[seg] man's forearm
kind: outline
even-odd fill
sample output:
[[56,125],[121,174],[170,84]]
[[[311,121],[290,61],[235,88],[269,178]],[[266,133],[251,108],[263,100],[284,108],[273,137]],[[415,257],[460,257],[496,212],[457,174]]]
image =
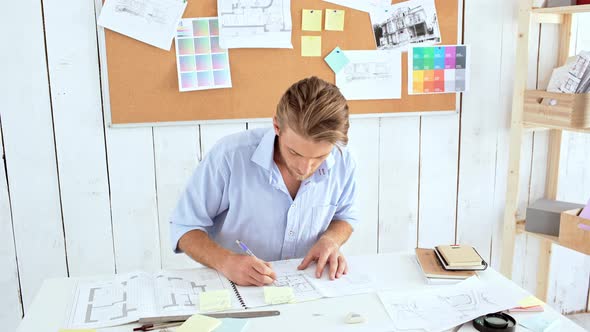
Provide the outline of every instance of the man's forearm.
[[352,227],[348,222],[340,220],[333,220],[327,229],[321,237],[327,237],[334,241],[340,246],[341,246],[348,240],[351,235],[353,231]]
[[178,245],[179,249],[186,253],[189,256],[196,261],[204,265],[215,269],[220,270],[224,261],[232,252],[220,246],[211,239],[209,238],[208,234],[200,230],[192,230],[183,235],[180,239]]

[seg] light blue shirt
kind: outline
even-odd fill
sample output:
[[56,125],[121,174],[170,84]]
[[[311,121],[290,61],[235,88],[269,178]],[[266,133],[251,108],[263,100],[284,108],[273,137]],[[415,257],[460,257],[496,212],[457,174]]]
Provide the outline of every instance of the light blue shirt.
[[171,239],[174,250],[178,252],[177,244],[182,235],[192,230],[203,230],[220,245],[235,252],[241,252],[235,241],[239,239],[245,243],[258,258],[270,261],[304,257],[333,220],[344,220],[354,227],[359,223],[356,205],[355,164],[346,148],[341,148],[341,153],[336,147],[310,178],[303,181],[294,200],[289,193],[278,168],[273,159],[275,134],[273,129],[255,129],[228,136],[219,141],[204,158],[195,171],[170,220]]

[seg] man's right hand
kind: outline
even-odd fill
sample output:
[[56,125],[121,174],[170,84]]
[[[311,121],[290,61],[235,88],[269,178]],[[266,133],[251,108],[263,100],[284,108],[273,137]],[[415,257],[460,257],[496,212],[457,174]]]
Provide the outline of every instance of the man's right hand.
[[228,279],[241,286],[262,286],[270,284],[274,282],[276,278],[276,273],[271,269],[271,264],[257,258],[258,257],[236,254],[232,253],[225,258],[220,270]]

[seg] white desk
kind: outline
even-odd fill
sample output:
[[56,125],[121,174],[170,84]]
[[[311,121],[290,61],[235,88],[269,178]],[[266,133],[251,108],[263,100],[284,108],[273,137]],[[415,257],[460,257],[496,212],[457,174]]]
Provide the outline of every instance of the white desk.
[[[259,310],[275,309],[281,312],[281,316],[251,319],[247,327],[247,331],[263,332],[268,331],[294,332],[329,331],[392,331],[388,315],[375,293],[336,298],[326,299],[302,303],[260,308]],[[54,332],[63,327],[64,318],[75,284],[72,278],[46,280],[29,309],[17,332],[38,332],[43,331]],[[389,289],[400,290],[422,289],[426,287],[446,287],[428,285],[420,272],[412,254],[383,254],[366,257],[366,261],[371,263],[371,270],[375,269],[382,276],[387,276]],[[529,294],[491,268],[480,273],[480,279],[484,281],[505,282],[510,291],[521,294],[523,298]],[[576,332],[585,330],[546,305],[545,312],[562,320],[558,331]],[[367,323],[351,325],[343,323],[344,316],[350,311],[362,313],[369,319]],[[112,332],[129,332],[139,324],[128,325],[98,330]],[[517,320],[529,317],[535,313],[513,313],[512,316]],[[477,331],[468,323],[461,327],[459,331]],[[529,331],[520,327],[519,331]]]

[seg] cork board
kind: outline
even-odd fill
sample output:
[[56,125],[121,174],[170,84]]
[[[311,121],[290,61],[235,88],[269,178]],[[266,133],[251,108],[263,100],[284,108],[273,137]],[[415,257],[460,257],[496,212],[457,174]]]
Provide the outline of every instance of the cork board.
[[[111,119],[111,124],[122,124],[263,118],[269,118],[274,115],[278,99],[291,84],[303,78],[315,75],[333,83],[336,77],[323,59],[336,45],[345,50],[375,50],[375,41],[368,12],[363,12],[317,0],[291,0],[293,30],[292,37],[293,49],[229,49],[229,55],[233,88],[183,92],[179,92],[174,46],[167,52],[106,29],[105,36]],[[351,114],[371,114],[382,113],[447,111],[456,109],[456,94],[407,95],[407,52],[402,57],[402,99],[391,100],[349,101]],[[302,8],[313,9],[345,9],[345,31],[341,31],[301,32]],[[435,0],[443,44],[457,44],[458,0]],[[217,16],[216,0],[189,0],[183,18]],[[301,34],[322,36],[322,57],[301,57]]]

